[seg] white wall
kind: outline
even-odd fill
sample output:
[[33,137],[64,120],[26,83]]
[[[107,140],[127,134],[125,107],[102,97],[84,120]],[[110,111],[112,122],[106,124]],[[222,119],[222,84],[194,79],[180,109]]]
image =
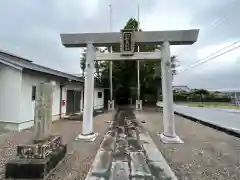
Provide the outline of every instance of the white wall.
[[[32,101],[32,86],[35,86],[41,82],[48,82],[51,80],[52,80],[56,81],[56,86],[54,86],[53,98],[52,115],[54,116],[58,115],[59,115],[60,105],[60,84],[59,82],[53,79],[48,79],[46,76],[42,75],[37,75],[24,72],[23,71],[22,90],[21,102],[22,100],[21,109],[21,122],[32,120],[34,120],[34,115],[35,101]],[[55,118],[57,119],[59,117],[58,116]]]
[[[56,116],[60,114],[60,82],[56,82],[56,86],[54,86],[53,95],[53,99],[52,114],[54,116]],[[53,119],[56,120],[56,118]]]
[[[104,90],[101,88],[94,88],[94,109],[99,109],[104,108]],[[98,92],[102,92],[102,98],[98,98]]]
[[66,107],[67,103],[66,105],[67,102],[67,90],[64,86],[62,89],[62,100],[65,100],[65,105],[63,106],[62,107],[62,112],[61,112],[64,116],[66,113]]
[[[5,122],[5,128],[13,130],[19,130],[31,127],[33,125],[34,115],[35,101],[32,101],[32,86],[34,86],[41,82],[50,82],[48,81],[53,80],[56,82],[56,86],[54,87],[53,102],[52,112],[53,116],[53,120],[59,119],[60,103],[60,83],[58,79],[49,79],[48,77],[43,74],[32,73],[19,70],[9,66],[0,63],[0,124]],[[94,88],[94,105],[95,109],[100,109],[104,107],[104,90],[100,88]],[[62,100],[66,100],[64,101],[67,102],[67,87],[63,87],[62,94]],[[66,105],[61,107],[63,117],[66,112]],[[98,98],[98,92],[102,92],[102,98]]]
[[21,113],[20,109],[21,105],[20,106],[21,98],[21,91],[22,75],[22,71],[11,67],[0,63],[0,121],[5,122],[19,122],[21,118],[19,118]]

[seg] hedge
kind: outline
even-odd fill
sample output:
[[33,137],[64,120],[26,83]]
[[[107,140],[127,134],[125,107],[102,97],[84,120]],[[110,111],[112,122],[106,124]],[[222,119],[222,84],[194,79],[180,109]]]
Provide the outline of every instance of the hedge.
[[174,94],[173,96],[173,100],[176,101],[186,101],[199,102],[203,101],[204,102],[229,102],[232,100],[228,97],[224,96],[225,97],[211,96],[203,96],[201,99],[201,96],[197,95],[191,96],[184,94]]

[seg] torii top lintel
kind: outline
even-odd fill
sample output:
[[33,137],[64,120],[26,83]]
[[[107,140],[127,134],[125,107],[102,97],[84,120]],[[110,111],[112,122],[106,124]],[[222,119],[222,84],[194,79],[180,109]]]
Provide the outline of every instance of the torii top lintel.
[[[170,45],[190,45],[197,41],[199,30],[197,29],[193,29],[191,30],[184,30],[162,31],[150,31],[134,32],[135,44],[139,45],[142,44],[154,45],[158,45],[165,41],[169,41]],[[65,47],[86,47],[86,44],[91,43],[93,43],[94,46],[99,47],[115,45],[120,43],[120,32],[107,32],[103,33],[80,33],[64,34],[60,34],[61,39],[62,43]]]

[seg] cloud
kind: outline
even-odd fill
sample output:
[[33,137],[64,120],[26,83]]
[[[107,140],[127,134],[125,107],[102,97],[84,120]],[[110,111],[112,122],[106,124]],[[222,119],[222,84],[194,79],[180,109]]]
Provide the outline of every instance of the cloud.
[[[179,75],[175,77],[175,81],[174,84],[180,84],[179,83],[187,84],[192,87],[213,89],[217,88],[239,88],[238,80],[240,75],[240,70],[239,72],[240,64],[240,52],[238,50],[240,43],[238,43],[222,51],[211,56],[206,59],[213,58],[213,59],[201,65],[194,66],[190,67],[186,66],[186,71],[184,72],[179,71]],[[198,50],[196,54],[200,59],[205,57],[209,55],[213,52],[215,52],[227,46],[232,43],[224,43],[222,44],[210,45]],[[222,55],[216,58],[213,57],[220,55]],[[232,51],[229,51],[235,48],[236,48],[236,49]],[[229,52],[224,54],[223,53],[228,51]]]
[[[182,70],[192,65],[203,58],[239,39],[239,35],[240,26],[237,22],[240,14],[238,10],[240,6],[240,1],[231,0],[229,1],[205,1],[191,2],[196,4],[185,4],[186,1],[182,1],[182,6],[180,4],[179,9],[181,9],[184,5],[185,10],[191,14],[191,19],[188,23],[195,27],[199,26],[200,30],[198,41],[193,45],[177,49],[176,53],[181,63],[181,67],[178,69]],[[191,87],[206,88],[227,88],[225,87],[234,88],[232,87],[239,88],[240,84],[238,84],[239,70],[239,49],[235,50],[220,56],[208,62],[193,68],[175,77],[174,84],[185,84]]]
[[[67,49],[61,45],[60,37],[60,33],[68,33],[77,32],[81,33],[86,32],[105,32],[110,30],[109,23],[109,5],[112,4],[113,12],[113,31],[119,31],[130,17],[136,17],[137,7],[138,1],[133,0],[131,4],[125,4],[129,1],[114,1],[108,0],[104,1],[94,0],[60,0],[52,0],[32,1],[30,0],[20,1],[9,0],[0,2],[0,21],[1,25],[0,34],[0,48],[18,55],[32,60],[36,63],[41,64],[56,69],[65,71],[71,73],[79,73],[80,69],[79,61],[81,54],[81,49],[77,48],[73,49]],[[151,3],[146,3],[146,1],[141,1],[146,4],[143,13],[152,7]]]
[[[240,1],[236,0],[221,1],[217,0],[204,0],[200,1],[178,0],[167,1],[159,0],[124,0],[106,0],[102,1],[98,0],[46,0],[36,1],[28,0],[20,1],[8,0],[0,2],[0,48],[30,59],[37,63],[56,69],[71,73],[79,73],[81,49],[77,48],[73,49],[69,49],[62,46],[60,40],[59,33],[84,32],[106,32],[110,30],[109,15],[109,5],[112,4],[113,31],[119,31],[125,24],[128,19],[132,17],[137,18],[137,5],[140,4],[140,23],[142,30],[164,30],[179,29],[200,28],[199,40],[193,46],[179,46],[171,47],[172,54],[177,55],[183,69],[196,62],[203,57],[236,40],[239,38],[240,26],[238,22]],[[239,64],[240,60],[238,51],[236,50],[209,62],[199,66],[180,75],[175,77],[175,83],[187,85],[194,87],[217,87],[238,86],[237,81]]]
[[[36,63],[51,67],[52,68],[68,72],[80,72],[79,64],[80,54],[80,49],[66,49],[61,44],[60,37],[60,33],[76,31],[83,32],[89,30],[94,29],[94,22],[86,24],[90,19],[94,19],[97,12],[98,14],[98,0],[84,1],[73,0],[71,1],[65,0],[59,1],[55,0],[49,1],[45,0],[41,1],[35,1],[27,0],[20,3],[12,0],[0,2],[0,21],[1,25],[0,34],[0,48],[1,48],[32,60]],[[86,27],[85,29],[81,27]]]

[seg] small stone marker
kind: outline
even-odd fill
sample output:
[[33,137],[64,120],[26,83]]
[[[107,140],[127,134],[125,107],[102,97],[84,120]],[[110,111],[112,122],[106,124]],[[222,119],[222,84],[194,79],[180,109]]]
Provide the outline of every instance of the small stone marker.
[[53,85],[49,83],[41,83],[37,86],[36,91],[36,103],[35,108],[34,127],[35,139],[34,139],[36,142],[43,141],[49,138],[50,137],[52,122],[52,113],[53,93]]

